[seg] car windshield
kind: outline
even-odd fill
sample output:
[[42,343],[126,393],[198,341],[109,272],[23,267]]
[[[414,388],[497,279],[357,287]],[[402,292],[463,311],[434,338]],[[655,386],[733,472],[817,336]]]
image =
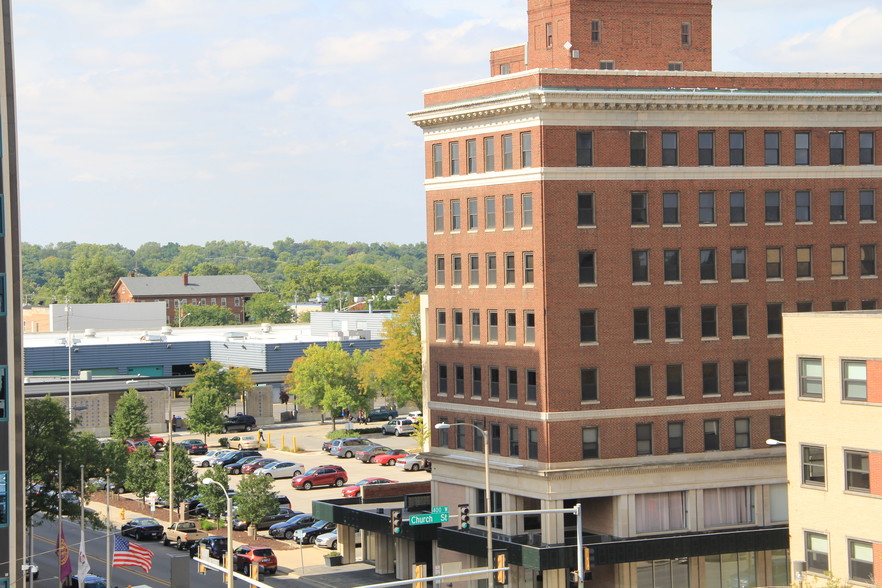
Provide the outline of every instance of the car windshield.
[[264,557],[269,557],[274,555],[273,551],[271,549],[267,548],[263,548],[259,549],[255,549],[253,552],[254,555]]
[[310,475],[314,475],[318,473],[319,469],[320,468],[313,468],[309,470],[308,470],[305,475],[309,476]]

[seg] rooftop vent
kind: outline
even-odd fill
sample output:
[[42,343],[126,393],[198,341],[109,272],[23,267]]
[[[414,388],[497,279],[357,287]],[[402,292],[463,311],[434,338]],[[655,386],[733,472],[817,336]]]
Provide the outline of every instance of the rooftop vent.
[[247,332],[227,332],[223,334],[225,339],[231,340],[229,339],[243,340],[247,338]]
[[162,327],[160,332],[164,335],[171,335],[173,332],[172,326],[166,325]]
[[85,329],[84,332],[84,337],[90,338],[94,338],[96,336],[96,332],[95,329]]

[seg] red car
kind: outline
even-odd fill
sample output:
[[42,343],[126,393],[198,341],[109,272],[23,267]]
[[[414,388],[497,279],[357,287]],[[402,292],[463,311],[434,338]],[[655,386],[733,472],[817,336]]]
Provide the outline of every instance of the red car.
[[334,465],[325,465],[313,468],[309,470],[304,474],[293,478],[291,483],[293,488],[308,490],[315,486],[343,486],[348,480],[347,474],[342,467]]
[[396,465],[398,459],[402,458],[408,454],[408,451],[401,449],[394,449],[382,454],[376,455],[371,458],[371,462],[380,464],[386,466],[392,466]]
[[258,565],[264,568],[266,574],[275,574],[278,567],[277,557],[271,548],[255,546],[244,545],[234,549],[234,568],[243,573],[248,565]]
[[274,462],[279,460],[272,458],[263,458],[256,461],[242,466],[241,471],[242,474],[248,474],[252,473],[257,469]]
[[371,485],[395,483],[398,482],[384,478],[378,478],[374,477],[364,479],[358,482],[354,485],[343,489],[342,492],[343,497],[351,498],[359,496],[361,492],[361,487],[367,485]]
[[125,442],[128,452],[133,453],[141,447],[148,447],[152,450],[155,456],[156,451],[155,447],[146,440],[136,441],[129,439]]
[[165,443],[165,439],[164,438],[152,435],[146,438],[134,439],[129,439],[137,444],[145,441],[149,443],[155,450],[161,450]]

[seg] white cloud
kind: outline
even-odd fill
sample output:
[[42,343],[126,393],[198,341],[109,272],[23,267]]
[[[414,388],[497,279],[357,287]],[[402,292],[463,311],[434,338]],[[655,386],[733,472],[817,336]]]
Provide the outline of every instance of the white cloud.
[[213,52],[213,57],[219,66],[226,69],[237,69],[250,68],[264,64],[285,54],[284,48],[256,38],[246,38],[230,41],[224,41],[217,44]]
[[382,62],[390,59],[398,52],[410,50],[402,45],[412,38],[412,33],[404,30],[388,29],[377,29],[357,33],[346,37],[337,36],[324,38],[316,48],[318,55],[318,63],[325,66],[348,65],[372,63],[372,67],[390,65]]

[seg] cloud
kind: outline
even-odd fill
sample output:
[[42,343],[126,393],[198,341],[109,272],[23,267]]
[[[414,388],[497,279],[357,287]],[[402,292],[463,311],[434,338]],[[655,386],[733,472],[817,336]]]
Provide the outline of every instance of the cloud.
[[89,173],[81,173],[76,175],[72,179],[72,181],[77,182],[91,183],[94,182],[106,182],[109,180],[107,178],[99,177]]
[[372,67],[382,66],[384,60],[388,60],[398,51],[408,50],[400,46],[412,38],[412,33],[404,30],[396,29],[377,29],[358,33],[345,37],[337,36],[324,38],[316,48],[319,65],[331,66],[373,63]]
[[286,51],[281,47],[256,38],[247,38],[230,41],[223,41],[215,46],[212,57],[221,68],[228,69],[241,69],[259,66],[284,55]]

